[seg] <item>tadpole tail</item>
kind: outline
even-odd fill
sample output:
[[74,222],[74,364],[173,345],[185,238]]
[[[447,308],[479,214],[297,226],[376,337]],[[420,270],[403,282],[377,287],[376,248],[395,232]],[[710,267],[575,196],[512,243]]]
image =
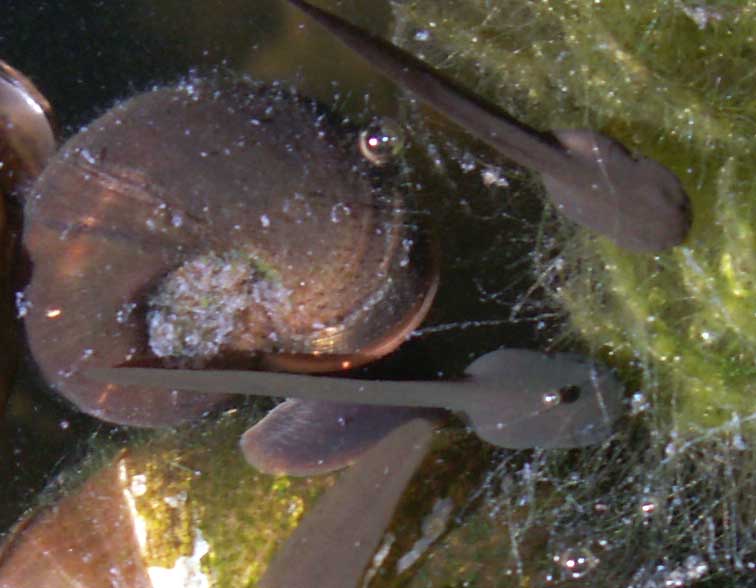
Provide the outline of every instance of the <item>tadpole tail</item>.
[[[477,398],[464,382],[360,380],[345,378],[244,370],[200,370],[123,367],[109,368],[95,368],[85,370],[84,375],[91,380],[123,386],[130,386],[223,394],[238,394],[250,396],[270,396],[366,405],[442,408],[464,408],[471,398]],[[487,389],[483,394],[491,394]]]
[[550,134],[542,133],[517,120],[496,106],[486,101],[447,78],[417,58],[380,38],[330,13],[324,11],[302,0],[288,1],[325,28],[347,47],[357,53],[388,78],[414,93],[417,97],[479,139],[483,141],[517,163],[542,173],[552,173],[569,165],[569,159],[558,141]]

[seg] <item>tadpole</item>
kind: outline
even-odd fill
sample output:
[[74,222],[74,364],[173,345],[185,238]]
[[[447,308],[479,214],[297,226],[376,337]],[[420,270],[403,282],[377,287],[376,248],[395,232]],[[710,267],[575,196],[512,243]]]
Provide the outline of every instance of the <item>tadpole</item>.
[[[575,354],[567,353],[548,354],[522,349],[502,349],[482,355],[468,366],[465,378],[455,381],[402,381],[364,380],[255,371],[162,369],[158,368],[92,368],[85,373],[87,377],[124,386],[133,385],[211,393],[232,393],[257,396],[274,396],[357,405],[440,408],[464,412],[477,436],[492,444],[511,449],[540,447],[545,448],[579,447],[600,442],[607,436],[611,425],[620,413],[622,405],[622,386],[611,371]],[[256,443],[265,443],[269,436],[255,434],[256,427],[265,425],[261,422],[244,434],[254,436]],[[293,433],[288,431],[281,439],[291,444]]]
[[318,22],[345,45],[364,58],[379,71],[512,161],[540,173],[547,193],[558,210],[573,221],[613,240],[617,245],[632,251],[659,251],[679,244],[685,239],[691,224],[690,201],[677,176],[657,161],[630,153],[626,147],[615,139],[589,129],[558,130],[551,132],[541,132],[530,127],[449,79],[415,57],[380,38],[302,0],[288,1]]

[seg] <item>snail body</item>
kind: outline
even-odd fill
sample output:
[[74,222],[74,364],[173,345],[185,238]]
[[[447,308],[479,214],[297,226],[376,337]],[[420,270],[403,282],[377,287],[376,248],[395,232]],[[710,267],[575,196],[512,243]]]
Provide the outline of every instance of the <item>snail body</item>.
[[315,103],[276,86],[264,86],[243,80],[193,80],[141,94],[115,107],[67,142],[50,162],[26,196],[23,244],[31,263],[31,279],[24,292],[28,343],[42,373],[50,385],[89,414],[118,423],[147,426],[171,425],[201,413],[219,401],[217,396],[152,389],[129,389],[93,383],[80,375],[83,368],[138,363],[196,367],[229,364],[299,371],[331,371],[364,363],[395,348],[423,317],[435,292],[436,278],[420,229],[407,219],[404,199],[386,171],[372,166],[357,152],[358,136]]

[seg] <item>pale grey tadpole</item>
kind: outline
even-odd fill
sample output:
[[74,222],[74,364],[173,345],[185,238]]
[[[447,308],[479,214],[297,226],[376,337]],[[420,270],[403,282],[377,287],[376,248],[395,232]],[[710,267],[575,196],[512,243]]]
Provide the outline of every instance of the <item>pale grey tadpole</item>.
[[558,210],[573,221],[613,240],[618,245],[632,251],[658,251],[677,245],[685,239],[691,224],[690,201],[676,175],[655,160],[633,155],[619,141],[588,129],[564,130],[542,133],[518,121],[500,109],[461,87],[413,56],[338,17],[301,0],[288,1],[317,21],[349,48],[359,54],[386,76],[413,93],[420,99],[511,160],[541,174],[547,193]]
[[[468,366],[465,378],[457,381],[403,381],[365,380],[253,371],[219,370],[190,370],[150,368],[93,368],[86,372],[86,377],[123,386],[133,385],[201,392],[286,397],[303,401],[314,400],[334,410],[333,419],[324,418],[318,407],[318,419],[308,419],[298,410],[293,420],[300,419],[308,426],[317,421],[333,421],[332,426],[338,429],[337,414],[344,414],[344,406],[376,405],[384,407],[441,408],[464,413],[476,434],[485,441],[504,448],[564,448],[585,446],[603,441],[610,432],[612,423],[622,412],[623,387],[612,371],[576,354],[566,353],[549,354],[521,349],[501,349],[481,356]],[[244,435],[250,435],[283,408],[282,420],[291,421],[295,414],[287,414],[286,406],[297,406],[297,400],[288,400]],[[287,428],[276,443],[277,448],[293,435],[304,451],[311,451],[302,434],[295,435]],[[330,440],[332,432],[326,431],[320,436]]]

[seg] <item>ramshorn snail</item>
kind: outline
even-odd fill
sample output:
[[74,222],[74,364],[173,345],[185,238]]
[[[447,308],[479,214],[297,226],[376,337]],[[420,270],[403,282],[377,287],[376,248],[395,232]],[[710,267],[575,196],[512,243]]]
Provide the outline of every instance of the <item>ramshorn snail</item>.
[[0,341],[4,351],[0,357],[0,416],[3,412],[6,397],[15,371],[17,335],[13,323],[13,295],[11,291],[11,271],[13,252],[15,248],[15,228],[8,205],[10,196],[24,189],[25,183],[38,175],[55,149],[55,140],[50,107],[47,101],[29,79],[5,62],[0,61],[0,323],[2,330]]
[[357,136],[314,103],[285,90],[242,81],[193,79],[143,94],[114,108],[64,145],[28,193],[25,213],[24,244],[32,263],[32,279],[25,291],[27,333],[32,352],[48,383],[86,412],[110,421],[147,426],[172,424],[200,413],[217,401],[217,397],[162,390],[123,393],[116,385],[96,385],[80,377],[81,368],[139,362],[192,366],[220,363],[302,371],[331,371],[364,363],[394,349],[423,317],[436,289],[436,270],[417,224],[407,217],[405,200],[388,175],[363,160],[357,148]]

